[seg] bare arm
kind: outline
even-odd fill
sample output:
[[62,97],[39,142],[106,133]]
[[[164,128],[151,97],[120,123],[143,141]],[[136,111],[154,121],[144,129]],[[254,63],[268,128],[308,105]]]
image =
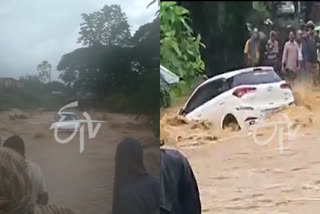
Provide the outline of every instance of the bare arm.
[[287,48],[288,50],[287,46],[287,42],[284,47],[283,54],[282,63],[283,69],[285,64],[286,64],[287,58],[287,50],[288,52]]

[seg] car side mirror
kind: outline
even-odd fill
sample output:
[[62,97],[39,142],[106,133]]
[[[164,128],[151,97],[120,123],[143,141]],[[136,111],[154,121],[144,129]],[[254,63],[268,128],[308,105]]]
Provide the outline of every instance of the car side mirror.
[[185,113],[185,109],[184,108],[180,108],[178,114],[180,115],[184,115]]

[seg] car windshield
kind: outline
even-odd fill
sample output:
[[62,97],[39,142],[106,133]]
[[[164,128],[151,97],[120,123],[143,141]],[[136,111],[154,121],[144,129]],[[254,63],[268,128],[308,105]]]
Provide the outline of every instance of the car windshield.
[[272,70],[265,70],[261,71],[257,71],[242,73],[233,77],[233,82],[232,86],[235,87],[241,85],[254,85],[261,84],[272,83],[281,81],[281,78]]
[[63,121],[71,121],[76,120],[75,116],[73,115],[62,115],[65,116],[65,117]]

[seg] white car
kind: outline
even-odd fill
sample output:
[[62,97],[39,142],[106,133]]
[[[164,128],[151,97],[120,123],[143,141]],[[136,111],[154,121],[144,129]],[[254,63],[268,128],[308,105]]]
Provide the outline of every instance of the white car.
[[52,122],[50,129],[58,129],[58,131],[72,131],[76,130],[78,131],[80,127],[80,122],[77,118],[75,113],[71,112],[59,112],[55,114],[53,119]]
[[265,118],[281,108],[290,105],[294,105],[294,98],[289,84],[282,80],[274,71],[272,67],[257,67],[253,68],[247,68],[225,73],[211,78],[199,85],[194,91],[183,108],[179,110],[179,115],[184,115],[187,119],[192,120],[208,121],[222,129],[236,124],[239,129],[247,128]]

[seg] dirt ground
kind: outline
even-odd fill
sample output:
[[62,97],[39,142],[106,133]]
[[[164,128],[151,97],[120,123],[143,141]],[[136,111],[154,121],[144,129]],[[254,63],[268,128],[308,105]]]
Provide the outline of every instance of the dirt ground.
[[[114,169],[114,159],[116,146],[122,139],[128,136],[135,137],[141,140],[146,148],[145,152],[147,169],[155,175],[159,174],[159,143],[155,143],[155,140],[150,132],[134,118],[126,115],[115,114],[89,113],[92,118],[97,120],[102,119],[106,121],[94,139],[89,139],[86,133],[84,153],[80,154],[79,134],[69,143],[65,144],[59,144],[54,140],[53,130],[49,130],[54,112],[28,112],[29,118],[27,119],[9,120],[8,113],[0,113],[0,136],[4,140],[9,136],[13,134],[18,134],[23,138],[26,144],[26,154],[27,158],[39,164],[43,170],[48,185],[50,201],[51,204],[57,204],[72,208],[79,214],[84,214],[111,213],[112,192]],[[67,138],[70,134],[64,134],[60,138]]]
[[287,114],[292,124],[286,125],[278,125],[260,129],[255,136],[261,142],[269,138],[275,130],[275,136],[270,142],[260,146],[254,140],[252,131],[233,132],[229,130],[222,131],[215,128],[213,124],[186,121],[184,118],[176,117],[177,111],[183,102],[179,101],[179,104],[163,112],[161,122],[161,138],[168,140],[166,147],[175,147],[188,157],[197,178],[201,196],[203,213],[213,214],[218,213],[230,214],[235,213],[253,213],[310,214],[319,213],[320,207],[320,90],[313,88],[308,88],[304,86],[295,86],[294,93],[297,105],[286,109],[268,118],[266,122],[284,122],[283,114]]

